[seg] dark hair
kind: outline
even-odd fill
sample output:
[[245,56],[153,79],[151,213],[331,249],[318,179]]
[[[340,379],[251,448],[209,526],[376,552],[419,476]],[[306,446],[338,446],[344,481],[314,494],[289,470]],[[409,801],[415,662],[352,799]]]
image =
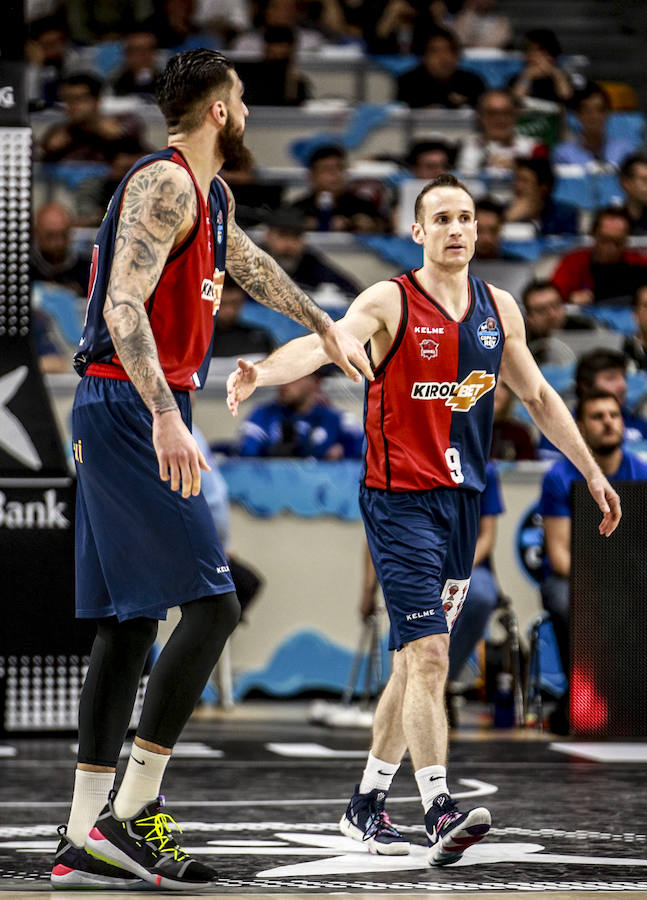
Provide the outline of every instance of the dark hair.
[[591,234],[594,235],[598,228],[603,218],[609,217],[622,219],[626,222],[628,230],[631,231],[632,223],[628,213],[623,207],[605,207],[598,210],[595,215],[591,227]]
[[99,98],[103,84],[100,78],[93,74],[88,72],[78,72],[67,76],[60,80],[59,89],[64,86],[73,86],[71,87],[83,86],[87,87],[92,97]]
[[588,403],[600,399],[611,399],[615,401],[620,411],[622,411],[617,397],[611,392],[607,390],[596,388],[598,389],[591,389],[583,393],[578,399],[575,408],[575,421],[580,422],[583,420],[585,409]]
[[554,283],[548,279],[533,279],[523,288],[522,295],[522,302],[525,310],[527,311],[528,304],[528,300],[533,293],[550,289],[556,292],[561,297],[558,289]]
[[612,106],[610,97],[606,90],[600,84],[593,82],[588,82],[581,88],[574,92],[569,105],[576,113],[584,101],[594,96],[598,96],[602,98],[608,111]]
[[504,217],[504,210],[503,206],[494,200],[488,198],[484,198],[476,202],[475,207],[475,212],[477,221],[481,212],[489,212],[495,214],[502,221]]
[[450,173],[442,173],[434,179],[426,184],[417,196],[415,204],[415,221],[421,223],[421,214],[424,198],[432,189],[447,187],[462,189],[470,198],[474,203],[474,198],[464,183]]
[[42,17],[29,23],[28,27],[28,31],[30,39],[35,40],[50,31],[60,31],[65,33],[66,37],[69,37],[66,22],[65,15],[60,13],[52,13],[54,14]]
[[554,31],[546,28],[538,28],[527,31],[524,36],[524,44],[533,43],[542,49],[552,57],[557,58],[562,52],[561,45]]
[[424,41],[424,53],[432,40],[439,38],[443,39],[449,43],[453,51],[456,55],[460,55],[460,44],[455,34],[446,29],[440,28],[434,28],[429,31]]
[[628,179],[633,177],[635,165],[647,165],[647,155],[643,153],[636,153],[625,157],[619,171],[620,179]]
[[411,166],[415,165],[419,156],[425,153],[437,151],[446,153],[449,165],[452,164],[455,154],[455,148],[441,140],[422,140],[411,145],[405,158],[406,165]]
[[307,165],[311,169],[318,162],[324,159],[335,158],[346,160],[346,152],[339,144],[327,144],[317,147],[309,157]]
[[599,348],[591,351],[580,358],[577,365],[575,376],[576,393],[578,397],[594,389],[595,377],[602,371],[613,369],[619,369],[626,373],[626,357],[621,351],[611,350],[604,348]]
[[156,90],[156,100],[166,120],[169,133],[186,132],[193,131],[201,125],[208,106],[214,101],[216,92],[224,99],[228,94],[232,84],[231,74],[234,70],[234,64],[228,58],[216,51],[201,48],[184,51],[170,58],[157,83]]
[[515,161],[515,168],[523,168],[533,172],[537,179],[539,186],[548,186],[549,192],[553,189],[555,178],[553,168],[549,160],[545,157],[528,157],[526,158],[517,158]]
[[295,41],[295,34],[294,29],[286,26],[269,26],[264,29],[263,36],[265,44],[284,43],[294,45]]

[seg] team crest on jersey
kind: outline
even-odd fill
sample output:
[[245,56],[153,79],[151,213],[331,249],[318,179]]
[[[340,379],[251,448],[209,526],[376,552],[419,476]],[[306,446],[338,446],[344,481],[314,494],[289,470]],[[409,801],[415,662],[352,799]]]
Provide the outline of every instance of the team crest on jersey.
[[458,412],[467,412],[487,393],[494,388],[496,380],[495,375],[481,370],[473,370],[461,383],[455,382],[415,382],[412,387],[411,395],[412,399],[433,400],[444,400],[446,405]]
[[499,344],[500,338],[500,330],[496,320],[493,316],[489,316],[486,320],[479,325],[477,333],[480,341],[486,349],[493,349]]
[[424,359],[433,359],[438,357],[439,343],[431,339],[425,339],[420,342],[421,356]]

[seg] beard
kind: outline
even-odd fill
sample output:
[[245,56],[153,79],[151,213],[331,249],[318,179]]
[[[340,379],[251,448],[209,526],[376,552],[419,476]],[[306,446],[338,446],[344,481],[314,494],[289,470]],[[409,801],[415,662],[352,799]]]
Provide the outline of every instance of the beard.
[[622,438],[618,438],[612,442],[603,444],[599,446],[595,447],[594,452],[596,455],[604,457],[609,456],[622,446]]
[[244,144],[244,129],[237,130],[234,125],[233,121],[230,116],[223,127],[218,134],[217,141],[217,149],[219,154],[227,164],[228,168],[233,169],[251,169],[253,164],[253,160],[251,152]]

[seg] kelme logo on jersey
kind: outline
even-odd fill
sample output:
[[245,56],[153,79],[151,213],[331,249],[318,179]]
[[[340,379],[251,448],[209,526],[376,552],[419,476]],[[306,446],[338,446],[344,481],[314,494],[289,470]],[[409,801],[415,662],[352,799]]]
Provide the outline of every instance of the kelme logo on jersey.
[[494,349],[498,344],[500,340],[500,330],[496,320],[493,316],[489,316],[486,320],[479,325],[477,333],[480,341],[486,349]]
[[461,383],[455,382],[414,382],[410,396],[414,399],[429,400],[444,400],[446,405],[450,407],[455,411],[465,412],[472,408],[482,396],[494,388],[496,380],[494,374],[487,373],[483,370],[473,370]]

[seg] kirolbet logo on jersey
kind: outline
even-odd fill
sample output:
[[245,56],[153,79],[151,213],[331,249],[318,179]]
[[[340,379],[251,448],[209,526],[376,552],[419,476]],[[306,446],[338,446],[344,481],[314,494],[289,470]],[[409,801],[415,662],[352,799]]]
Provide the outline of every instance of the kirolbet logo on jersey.
[[494,388],[496,380],[494,374],[487,373],[483,370],[474,370],[461,382],[415,382],[412,387],[411,394],[412,399],[431,400],[444,400],[445,404],[455,411],[467,411],[473,407],[481,397]]

